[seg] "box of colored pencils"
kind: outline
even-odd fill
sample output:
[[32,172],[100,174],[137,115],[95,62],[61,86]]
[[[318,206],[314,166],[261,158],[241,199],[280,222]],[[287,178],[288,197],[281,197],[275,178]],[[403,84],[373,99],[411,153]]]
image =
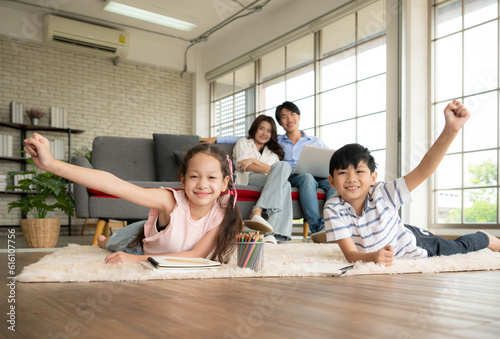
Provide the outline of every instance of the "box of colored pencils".
[[263,235],[260,235],[259,232],[253,232],[251,233],[242,233],[238,234],[236,241],[237,261],[237,266],[243,268],[249,268],[257,272],[261,268],[263,267],[263,250],[264,244],[263,239]]

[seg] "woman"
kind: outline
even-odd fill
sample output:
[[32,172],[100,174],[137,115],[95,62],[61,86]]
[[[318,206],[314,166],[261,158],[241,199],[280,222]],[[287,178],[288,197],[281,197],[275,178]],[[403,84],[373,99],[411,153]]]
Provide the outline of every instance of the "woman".
[[[272,117],[261,115],[255,119],[248,132],[248,138],[240,138],[233,149],[233,157],[237,165],[236,176],[236,184],[254,186],[263,188],[260,197],[252,211],[249,220],[244,220],[247,227],[267,233],[273,233],[266,236],[265,241],[276,244],[276,240],[287,241],[291,239],[292,227],[292,213],[291,186],[288,181],[291,171],[291,166],[283,160],[285,153],[277,141],[277,127]],[[267,216],[267,221],[263,218],[263,214]]]

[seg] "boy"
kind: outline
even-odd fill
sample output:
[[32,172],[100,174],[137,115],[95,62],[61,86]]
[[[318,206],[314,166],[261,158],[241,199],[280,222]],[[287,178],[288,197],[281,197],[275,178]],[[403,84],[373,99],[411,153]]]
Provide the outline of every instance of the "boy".
[[411,201],[410,193],[434,172],[443,158],[452,142],[470,116],[469,112],[458,100],[454,100],[445,109],[445,126],[441,134],[415,169],[405,176],[388,183],[376,181],[376,164],[369,151],[361,145],[355,144],[346,145],[335,152],[330,161],[330,185],[338,191],[325,205],[324,212],[327,242],[337,241],[344,255],[349,262],[364,261],[388,266],[392,265],[393,258],[417,258],[440,255],[448,255],[476,251],[487,247],[494,251],[500,251],[500,240],[486,232],[480,231],[474,234],[465,235],[454,240],[447,240],[434,235],[420,228],[404,225],[398,214],[398,210],[401,205]]

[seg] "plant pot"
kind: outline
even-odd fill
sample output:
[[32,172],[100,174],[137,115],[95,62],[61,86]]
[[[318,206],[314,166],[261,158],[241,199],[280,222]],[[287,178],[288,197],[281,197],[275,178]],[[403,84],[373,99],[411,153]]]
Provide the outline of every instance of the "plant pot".
[[44,219],[21,219],[20,222],[21,229],[27,244],[31,248],[51,248],[56,246],[59,234],[61,219],[49,218]]

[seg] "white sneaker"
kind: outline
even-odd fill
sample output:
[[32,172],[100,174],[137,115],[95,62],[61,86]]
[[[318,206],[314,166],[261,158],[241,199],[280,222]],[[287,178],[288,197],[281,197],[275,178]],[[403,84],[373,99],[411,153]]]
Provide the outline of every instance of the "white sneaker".
[[273,232],[273,228],[265,219],[260,216],[255,215],[249,220],[245,220],[244,222],[247,227],[251,229],[260,231],[262,233],[269,233]]

